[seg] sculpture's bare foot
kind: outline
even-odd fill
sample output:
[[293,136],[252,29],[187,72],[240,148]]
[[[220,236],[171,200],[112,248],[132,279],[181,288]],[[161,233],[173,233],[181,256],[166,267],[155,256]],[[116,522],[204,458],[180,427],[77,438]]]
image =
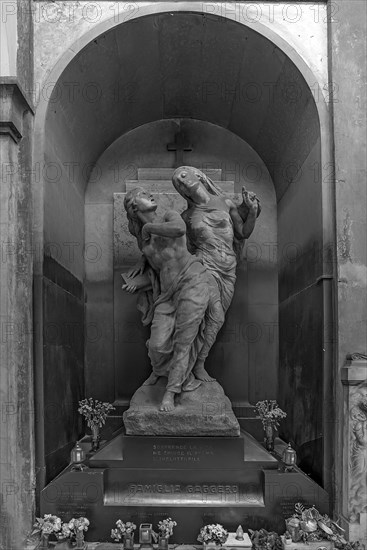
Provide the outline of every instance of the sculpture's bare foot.
[[175,393],[167,390],[164,395],[160,406],[160,411],[169,412],[174,410],[174,399]]
[[147,378],[143,384],[143,386],[146,385],[153,385],[157,382],[159,377],[153,373],[151,373],[151,375]]
[[203,365],[196,365],[193,370],[193,373],[198,380],[210,382],[215,380],[215,378],[211,377],[206,370],[205,370]]

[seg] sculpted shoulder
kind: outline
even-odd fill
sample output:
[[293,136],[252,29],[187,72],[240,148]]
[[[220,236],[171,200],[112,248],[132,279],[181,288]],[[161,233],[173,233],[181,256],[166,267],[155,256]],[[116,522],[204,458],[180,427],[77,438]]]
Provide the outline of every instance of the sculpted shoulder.
[[164,215],[164,221],[168,221],[181,220],[181,216],[177,211],[173,210],[167,210]]

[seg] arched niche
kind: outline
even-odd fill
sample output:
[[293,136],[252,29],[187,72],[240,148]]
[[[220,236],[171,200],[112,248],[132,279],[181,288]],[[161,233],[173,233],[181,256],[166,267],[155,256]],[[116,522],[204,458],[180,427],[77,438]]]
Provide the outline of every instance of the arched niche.
[[[277,333],[278,315],[278,279],[276,253],[277,241],[277,212],[275,191],[269,172],[259,156],[246,142],[222,127],[200,120],[186,119],[165,119],[145,124],[121,136],[102,154],[92,174],[86,191],[85,206],[85,241],[99,256],[99,262],[85,262],[86,327],[100,326],[99,337],[87,342],[85,354],[87,369],[86,389],[88,394],[97,393],[102,398],[108,398],[123,406],[128,405],[132,394],[149,375],[151,370],[145,344],[150,332],[143,328],[134,298],[121,291],[121,272],[126,265],[114,262],[113,251],[115,216],[120,215],[114,209],[114,193],[126,192],[126,182],[137,180],[139,168],[172,168],[175,155],[167,151],[167,145],[179,129],[191,143],[192,151],[185,153],[185,162],[198,168],[221,170],[222,188],[226,189],[226,182],[239,195],[243,185],[256,191],[262,202],[262,218],[248,241],[237,276],[236,293],[225,324],[207,361],[207,368],[221,383],[236,408],[242,408],[263,398],[271,398],[277,385],[278,343]],[[102,367],[104,374],[103,380],[97,381]],[[142,185],[150,185],[146,180]]]
[[[57,321],[62,328],[69,318],[77,319],[75,331],[60,331],[50,339],[44,331],[44,346],[36,348],[38,381],[42,381],[44,405],[59,400],[62,412],[56,420],[60,425],[59,437],[52,437],[46,421],[38,430],[45,447],[39,452],[39,460],[46,463],[47,480],[58,472],[80,427],[75,411],[75,402],[82,396],[85,380],[88,388],[111,375],[104,369],[103,358],[114,337],[111,333],[100,348],[102,369],[88,372],[85,344],[99,338],[98,327],[86,323],[84,311],[86,264],[100,261],[85,240],[85,194],[94,167],[105,151],[122,136],[144,125],[171,119],[202,121],[230,132],[256,153],[269,174],[269,186],[274,186],[277,204],[277,235],[279,290],[279,319],[273,327],[279,334],[278,392],[274,387],[274,395],[289,414],[282,434],[297,445],[304,468],[321,481],[325,453],[321,436],[324,428],[322,397],[330,366],[330,355],[325,347],[323,328],[329,311],[329,298],[325,289],[325,250],[333,239],[329,181],[327,177],[329,150],[327,109],[322,102],[316,104],[310,87],[315,81],[311,71],[294,50],[275,34],[259,25],[250,28],[241,23],[213,15],[208,16],[192,9],[182,12],[177,5],[172,9],[144,8],[136,18],[111,28],[105,22],[102,34],[97,34],[98,28],[80,39],[73,50],[62,57],[49,79],[56,83],[49,101],[41,101],[36,116],[37,148],[35,156],[44,166],[42,183],[37,191],[39,222],[35,237],[45,251],[45,258],[37,266],[37,288],[44,304],[39,321],[47,328]],[[100,398],[114,399],[113,383]],[[258,374],[260,387],[267,366],[262,364]]]

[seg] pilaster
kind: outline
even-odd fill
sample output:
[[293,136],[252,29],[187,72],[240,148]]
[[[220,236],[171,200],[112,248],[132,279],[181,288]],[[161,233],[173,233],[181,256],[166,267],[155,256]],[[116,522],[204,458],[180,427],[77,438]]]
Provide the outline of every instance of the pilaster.
[[367,541],[367,535],[367,356],[356,353],[350,355],[345,366],[341,369],[341,379],[343,386],[343,441],[342,488],[342,512],[343,526],[346,530],[349,540]]
[[23,66],[28,65],[31,53],[29,47],[32,25],[29,14],[19,8],[27,6],[29,2],[21,3],[15,1],[2,3],[1,23],[3,55],[0,66],[0,293],[0,397],[1,405],[0,432],[0,468],[1,490],[0,548],[19,549],[25,546],[24,542],[31,529],[34,516],[34,488],[35,484],[34,449],[33,353],[32,286],[32,213],[31,156],[33,111],[31,103],[24,92],[18,76],[31,89],[32,84],[29,70],[23,71]]

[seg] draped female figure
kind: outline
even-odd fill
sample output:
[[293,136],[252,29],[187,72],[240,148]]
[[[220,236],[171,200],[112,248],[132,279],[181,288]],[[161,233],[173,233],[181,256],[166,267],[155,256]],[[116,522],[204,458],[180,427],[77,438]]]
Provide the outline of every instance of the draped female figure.
[[225,315],[232,301],[235,286],[237,261],[245,239],[250,236],[255,226],[256,220],[261,210],[260,202],[257,196],[243,187],[242,192],[243,202],[238,206],[209,178],[203,172],[193,167],[183,166],[176,169],[173,175],[172,180],[174,187],[187,202],[187,209],[183,212],[182,217],[185,222],[187,230],[187,239],[189,251],[200,259],[211,275],[210,284],[212,288],[210,303],[206,315],[205,343],[198,356],[193,372],[196,378],[203,380],[212,380],[204,368],[204,363],[207,356],[225,319]]

